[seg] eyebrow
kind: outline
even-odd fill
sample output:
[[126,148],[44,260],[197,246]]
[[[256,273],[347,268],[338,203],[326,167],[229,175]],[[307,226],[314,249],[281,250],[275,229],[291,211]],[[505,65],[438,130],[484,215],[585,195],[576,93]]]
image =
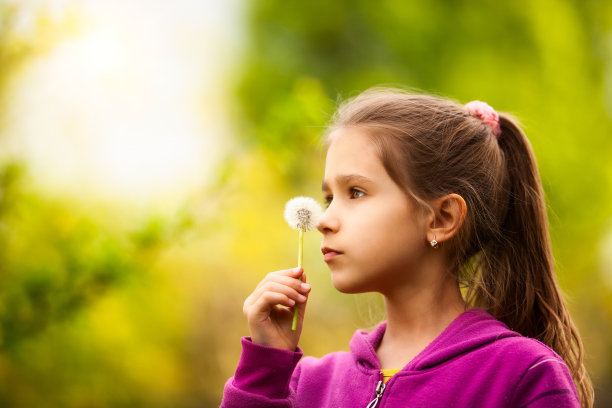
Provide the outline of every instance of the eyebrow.
[[[374,183],[373,179],[357,174],[349,174],[347,175],[338,175],[336,178],[336,183],[342,185],[350,184],[352,183],[363,184]],[[322,183],[322,191],[328,191],[329,187],[324,180]]]

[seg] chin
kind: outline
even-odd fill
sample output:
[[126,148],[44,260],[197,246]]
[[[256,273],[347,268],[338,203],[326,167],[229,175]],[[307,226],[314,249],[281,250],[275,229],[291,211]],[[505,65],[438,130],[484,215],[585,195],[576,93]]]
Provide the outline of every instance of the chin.
[[367,289],[364,285],[357,282],[338,278],[332,271],[332,283],[336,290],[342,293],[349,294],[357,294],[372,291]]

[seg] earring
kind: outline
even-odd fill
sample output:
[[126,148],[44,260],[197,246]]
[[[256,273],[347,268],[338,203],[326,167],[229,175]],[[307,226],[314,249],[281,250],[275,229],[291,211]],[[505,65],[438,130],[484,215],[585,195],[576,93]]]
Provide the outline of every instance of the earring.
[[430,242],[431,247],[435,249],[437,249],[439,247],[439,243],[436,241],[435,236],[434,234],[434,239],[431,241]]

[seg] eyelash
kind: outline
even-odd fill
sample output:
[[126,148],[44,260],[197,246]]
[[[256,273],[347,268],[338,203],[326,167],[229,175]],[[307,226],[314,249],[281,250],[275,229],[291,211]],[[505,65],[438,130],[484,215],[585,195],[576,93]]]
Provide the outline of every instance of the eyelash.
[[[350,199],[354,199],[361,198],[365,196],[365,192],[357,188],[353,187],[349,189],[349,193]],[[324,197],[325,207],[328,208],[331,203],[333,199],[333,195],[328,195]],[[360,196],[356,197],[355,196],[356,193],[361,194]]]
[[[360,198],[364,196],[365,196],[365,192],[362,191],[362,190],[355,188],[351,188],[350,190],[351,194],[351,198],[355,199],[356,198]],[[362,194],[358,197],[354,197],[354,193],[359,193]]]

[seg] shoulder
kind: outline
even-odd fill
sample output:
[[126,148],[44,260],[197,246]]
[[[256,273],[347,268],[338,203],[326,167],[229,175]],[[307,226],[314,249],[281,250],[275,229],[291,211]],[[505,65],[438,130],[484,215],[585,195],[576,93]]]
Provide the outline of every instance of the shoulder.
[[514,337],[507,337],[498,340],[491,344],[492,346],[508,356],[517,357],[526,364],[534,363],[543,358],[547,358],[557,360],[563,363],[563,359],[553,350],[539,340],[518,335]]
[[579,398],[570,371],[562,358],[552,349],[538,340],[522,336],[520,337],[512,337],[498,340],[496,345],[500,351],[499,355],[504,359],[504,364],[514,367],[520,375],[512,394],[512,406],[544,407],[548,406],[565,407],[579,407]]
[[456,353],[460,351],[482,351],[492,357],[506,358],[511,357],[525,365],[537,360],[541,357],[548,357],[562,359],[551,348],[536,339],[524,336],[508,327],[505,323],[496,318],[485,310],[478,308],[471,308],[458,317],[445,331],[446,336],[442,342],[445,349],[451,349]]
[[481,351],[487,354],[488,360],[496,364],[516,373],[525,373],[539,366],[546,371],[551,370],[556,371],[560,370],[570,373],[564,361],[554,350],[536,339],[526,337],[520,336],[501,338],[486,345]]

